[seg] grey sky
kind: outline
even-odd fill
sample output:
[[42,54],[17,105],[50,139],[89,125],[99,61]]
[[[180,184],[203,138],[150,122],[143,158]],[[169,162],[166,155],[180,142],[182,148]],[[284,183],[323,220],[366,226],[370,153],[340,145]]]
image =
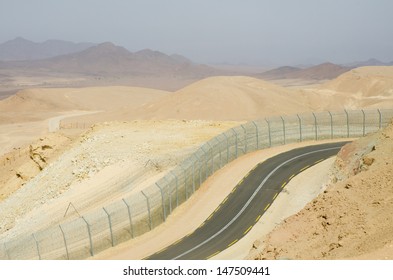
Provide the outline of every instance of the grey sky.
[[387,0],[246,0],[83,0],[0,0],[0,43],[19,36],[35,41],[44,41],[48,39],[62,39],[76,42],[87,41],[96,43],[110,41],[134,51],[146,48],[162,51],[169,54],[176,53],[182,54],[197,62],[206,63],[222,63],[274,64],[278,65],[329,61],[341,63],[367,59],[373,57],[385,61],[393,61],[393,1]]

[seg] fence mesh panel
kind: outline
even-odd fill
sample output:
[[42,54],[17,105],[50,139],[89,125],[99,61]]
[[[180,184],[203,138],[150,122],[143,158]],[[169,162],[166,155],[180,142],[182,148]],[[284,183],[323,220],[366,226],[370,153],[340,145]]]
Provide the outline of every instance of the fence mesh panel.
[[127,198],[124,198],[124,201],[129,205],[133,227],[134,237],[139,236],[152,229],[151,225],[149,211],[150,211],[149,206],[150,202],[149,202],[147,197],[141,192]]
[[60,225],[64,233],[65,238],[67,245],[69,257],[71,259],[84,259],[90,256],[92,251],[90,246],[88,230],[86,224],[82,218],[77,219],[64,224]]
[[39,247],[40,257],[42,259],[68,259],[67,253],[64,240],[64,237],[59,227],[52,227],[39,232],[35,233],[35,237],[37,241]]
[[36,260],[40,259],[38,251],[37,244],[33,236],[33,234],[24,237],[20,237],[17,239],[13,240],[6,243],[6,247],[9,259],[24,260]]
[[121,200],[113,203],[105,207],[105,210],[109,213],[111,223],[113,238],[114,246],[129,239],[133,237],[133,230],[132,217],[130,220],[130,214],[128,208],[130,207],[123,201],[125,200]]
[[154,184],[140,192],[124,198],[90,212],[83,216],[57,226],[50,227],[41,231],[0,243],[0,259],[84,259],[105,249],[141,235],[160,225],[175,209],[189,198],[203,183],[210,176],[228,163],[247,153],[275,146],[311,140],[317,140],[339,138],[360,137],[376,131],[390,123],[393,117],[393,110],[386,109],[382,110],[362,110],[312,113],[289,116],[274,117],[250,122],[228,130],[205,143],[190,156]]

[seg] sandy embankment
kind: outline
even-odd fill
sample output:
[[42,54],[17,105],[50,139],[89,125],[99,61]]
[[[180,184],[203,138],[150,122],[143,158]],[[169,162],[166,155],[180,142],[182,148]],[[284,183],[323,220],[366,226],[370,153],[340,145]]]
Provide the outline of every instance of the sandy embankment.
[[393,215],[393,147],[393,123],[388,128],[360,139],[344,147],[340,152],[334,165],[333,182],[323,193],[306,205],[304,209],[292,216],[261,240],[261,246],[249,256],[250,258],[265,259],[277,259],[281,258],[300,259],[393,259]]

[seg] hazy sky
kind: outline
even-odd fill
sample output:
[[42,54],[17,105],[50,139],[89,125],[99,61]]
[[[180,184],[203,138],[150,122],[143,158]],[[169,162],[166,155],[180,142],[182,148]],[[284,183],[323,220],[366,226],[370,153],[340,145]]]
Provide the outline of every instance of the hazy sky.
[[132,51],[148,48],[169,54],[176,53],[182,54],[197,62],[204,63],[223,63],[271,64],[280,65],[329,61],[341,63],[367,59],[373,57],[385,61],[393,61],[393,0],[223,0],[38,0],[0,0],[0,39],[1,43],[19,36],[35,41],[44,41],[48,39],[62,39],[76,42],[85,41],[97,43],[109,41],[127,48]]

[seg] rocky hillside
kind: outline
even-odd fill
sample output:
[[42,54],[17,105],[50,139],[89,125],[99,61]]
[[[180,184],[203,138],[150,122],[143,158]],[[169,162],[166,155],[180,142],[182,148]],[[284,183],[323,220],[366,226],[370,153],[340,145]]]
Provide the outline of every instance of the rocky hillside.
[[322,194],[306,205],[304,209],[295,215],[290,217],[278,226],[261,242],[259,247],[252,250],[248,258],[257,259],[393,259],[393,215],[393,155],[393,123],[384,130],[353,142],[343,147],[336,159],[331,176],[332,183]]

